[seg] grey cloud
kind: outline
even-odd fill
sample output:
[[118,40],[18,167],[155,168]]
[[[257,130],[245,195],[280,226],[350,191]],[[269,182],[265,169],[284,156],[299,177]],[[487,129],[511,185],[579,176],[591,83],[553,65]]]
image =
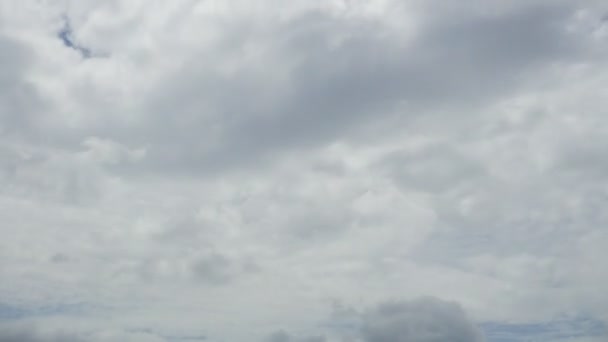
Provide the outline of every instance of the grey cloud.
[[[57,126],[39,127],[43,122],[29,122],[38,110],[35,89],[25,85],[18,91],[12,86],[19,77],[17,66],[0,83],[12,87],[11,95],[0,104],[6,106],[4,123],[30,136],[34,143],[42,129],[46,143],[80,143],[91,135],[110,138],[128,146],[147,148],[147,155],[138,162],[123,162],[105,167],[118,172],[178,172],[198,177],[237,169],[241,165],[265,166],[289,152],[310,150],[334,141],[356,137],[358,133],[394,116],[407,120],[440,108],[470,108],[505,95],[525,78],[523,73],[542,64],[575,57],[585,48],[578,38],[564,30],[573,11],[561,5],[540,7],[528,6],[489,17],[460,13],[451,17],[436,18],[430,13],[412,41],[378,22],[356,18],[341,18],[320,12],[310,12],[285,22],[274,22],[263,29],[253,20],[246,23],[228,21],[222,28],[224,33],[216,47],[190,55],[176,73],[167,74],[145,94],[137,107],[109,105],[112,110],[136,110],[145,114],[145,120],[132,125],[110,119],[99,120],[95,127],[85,127],[77,133]],[[247,44],[259,44],[262,57],[238,62],[236,71],[226,74],[216,68],[224,60],[236,60]],[[21,50],[7,45],[6,65],[23,63],[23,57],[11,56]],[[77,97],[85,99],[96,94],[82,94]]]
[[295,337],[284,331],[278,331],[271,334],[264,342],[325,342],[326,338],[322,336],[317,336]]
[[26,328],[0,328],[0,342],[85,342],[86,339],[67,333],[61,332],[45,333],[37,331],[34,327],[28,327]]
[[[202,62],[203,55],[184,66],[179,74],[170,78],[150,94],[152,102],[145,110],[151,113],[150,119],[144,127],[125,127],[125,139],[137,137],[137,143],[150,146],[149,154],[143,165],[158,170],[188,172],[198,175],[230,170],[239,165],[268,163],[287,151],[310,149],[336,140],[347,139],[368,126],[396,115],[402,118],[415,117],[439,108],[473,108],[510,93],[511,89],[529,77],[525,72],[542,73],[542,64],[574,59],[585,49],[581,39],[566,30],[572,9],[558,5],[551,7],[526,7],[493,16],[464,15],[444,20],[440,18],[420,28],[420,32],[410,41],[377,22],[339,18],[318,12],[309,13],[286,23],[275,23],[270,32],[257,33],[255,25],[243,36],[261,45],[263,58],[241,63],[236,72],[226,76]],[[244,52],[239,48],[232,46],[216,54],[231,59]],[[271,66],[263,65],[263,61],[280,61]],[[288,75],[278,81],[273,74]],[[274,39],[269,43],[260,36]],[[333,40],[342,40],[335,46]],[[166,120],[169,114],[175,119]]]
[[[380,342],[484,342],[485,338],[479,329],[468,317],[459,304],[445,301],[431,297],[423,297],[409,301],[389,301],[381,303],[375,307],[362,312],[340,305],[335,306],[333,312],[326,325],[329,329],[328,334],[338,336],[345,341]],[[321,342],[326,340],[324,336],[296,337],[282,330],[272,334],[267,338],[266,342]]]
[[[188,256],[187,252],[180,253],[181,248],[173,248],[174,255],[170,257],[160,258],[151,258],[143,262],[139,262],[134,266],[125,270],[134,271],[143,279],[150,281],[158,281],[163,279],[190,278],[200,284],[216,286],[224,286],[239,277],[245,275],[254,271],[256,266],[254,262],[239,262],[219,253],[208,253],[198,256]],[[187,265],[185,270],[181,265]]]
[[441,144],[427,147],[413,152],[401,151],[389,154],[376,165],[406,191],[412,189],[422,190],[431,193],[439,193],[446,190],[453,190],[463,183],[476,180],[484,176],[484,165],[453,147]]
[[319,245],[324,243],[341,237],[349,231],[353,224],[353,210],[346,205],[339,205],[320,199],[315,199],[312,204],[310,199],[302,198],[290,198],[294,203],[279,217],[275,219],[278,223],[277,228],[289,241],[289,245],[288,249],[292,252],[300,247],[306,248],[311,245]]
[[34,118],[36,114],[36,110],[40,110],[40,99],[34,87],[26,81],[24,76],[33,59],[33,52],[24,45],[9,37],[4,36],[0,32],[0,49],[3,53],[0,57],[0,63],[3,67],[0,76],[0,134],[5,137],[9,136],[18,139],[26,137],[31,138],[35,137],[32,131],[36,129]]
[[194,262],[192,266],[192,270],[198,279],[208,283],[217,285],[224,284],[232,279],[234,275],[233,270],[234,266],[232,261],[223,255],[217,254],[212,254]]
[[472,324],[458,304],[447,302],[432,298],[425,298],[407,302],[388,302],[380,305],[375,309],[365,313],[362,329],[363,341],[368,342],[479,342],[484,340],[479,330]]
[[0,149],[0,182],[3,182],[2,192],[26,197],[34,194],[54,200],[77,203],[95,198],[94,173],[70,154],[48,148],[46,145],[57,132],[46,126],[53,111],[52,103],[45,99],[30,76],[36,61],[36,52],[24,42],[13,37],[0,34],[0,63],[3,67],[0,73],[0,135],[3,143]]
[[164,342],[168,340],[155,334],[143,332],[134,332],[118,330],[80,331],[71,327],[67,327],[60,329],[42,329],[33,324],[22,324],[13,326],[5,325],[0,327],[0,342]]
[[23,46],[11,39],[3,35],[0,35],[0,47],[4,53],[0,57],[0,61],[3,65],[11,67],[4,68],[2,73],[0,75],[0,86],[4,89],[14,86],[16,82],[21,80],[21,74],[25,69],[31,51],[29,51]]

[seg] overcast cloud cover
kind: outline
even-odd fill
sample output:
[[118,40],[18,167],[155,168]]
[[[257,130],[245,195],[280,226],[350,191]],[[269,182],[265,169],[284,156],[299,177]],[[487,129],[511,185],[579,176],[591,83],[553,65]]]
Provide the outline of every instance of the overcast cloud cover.
[[604,1],[518,0],[318,0],[187,0],[179,1],[7,0],[0,3],[0,342],[145,341],[388,342],[599,342],[608,339],[608,210],[608,4]]

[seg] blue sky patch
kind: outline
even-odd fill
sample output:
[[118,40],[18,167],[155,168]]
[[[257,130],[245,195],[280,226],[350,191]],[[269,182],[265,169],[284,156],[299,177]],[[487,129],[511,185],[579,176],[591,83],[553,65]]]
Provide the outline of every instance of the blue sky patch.
[[61,40],[65,46],[74,50],[80,53],[83,58],[92,58],[92,53],[90,49],[79,44],[75,40],[73,36],[73,30],[69,18],[66,16],[64,16],[64,24],[62,28],[57,35]]

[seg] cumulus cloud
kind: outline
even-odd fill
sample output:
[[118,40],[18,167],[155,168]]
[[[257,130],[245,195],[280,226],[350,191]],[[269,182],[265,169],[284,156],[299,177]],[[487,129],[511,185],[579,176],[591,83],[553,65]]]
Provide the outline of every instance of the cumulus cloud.
[[[291,20],[283,21],[268,14],[264,16],[270,23],[263,26],[257,21],[230,23],[220,29],[238,29],[239,37],[225,36],[217,39],[239,39],[209,51],[200,51],[200,57],[185,61],[166,82],[159,83],[143,95],[151,97],[140,110],[147,113],[143,122],[136,121],[124,128],[137,134],[122,138],[149,145],[149,153],[140,172],[161,171],[216,173],[261,161],[272,162],[287,152],[321,146],[339,139],[357,138],[352,135],[381,120],[392,120],[396,114],[401,120],[419,117],[422,113],[449,108],[454,111],[480,105],[513,91],[531,68],[542,68],[549,64],[569,61],[585,50],[585,40],[566,29],[573,11],[566,6],[533,6],[492,15],[459,16],[455,19],[432,21],[421,27],[413,37],[383,24],[382,18],[366,18],[343,16],[318,10],[295,14]],[[237,63],[226,72],[216,64],[201,62],[201,58],[210,58],[221,63]],[[177,116],[176,120],[165,120],[167,112]],[[264,65],[273,60],[271,75]]]
[[445,342],[449,341],[468,342],[479,342],[484,340],[480,332],[466,316],[464,312],[457,304],[443,301],[432,298],[426,298],[408,302],[390,302],[381,304],[376,308],[364,315],[362,331],[363,340],[367,342],[387,342],[391,341],[400,342]]
[[[339,306],[335,307],[328,324],[332,331],[327,331],[326,335],[332,336],[329,340],[339,339],[345,341],[382,342],[446,342],[450,341],[467,342],[484,342],[485,338],[479,329],[468,317],[458,303],[445,301],[431,297],[423,297],[409,301],[401,300],[386,301],[366,310],[360,311]],[[271,342],[310,341],[327,341],[326,336],[295,337],[282,330],[270,335],[266,340]]]

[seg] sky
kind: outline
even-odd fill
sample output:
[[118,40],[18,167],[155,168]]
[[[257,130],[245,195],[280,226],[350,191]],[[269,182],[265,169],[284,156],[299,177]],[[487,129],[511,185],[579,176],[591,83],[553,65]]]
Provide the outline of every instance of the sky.
[[0,6],[0,342],[600,342],[608,339],[608,154],[608,5],[605,1],[527,0],[290,0],[127,0],[6,0]]

